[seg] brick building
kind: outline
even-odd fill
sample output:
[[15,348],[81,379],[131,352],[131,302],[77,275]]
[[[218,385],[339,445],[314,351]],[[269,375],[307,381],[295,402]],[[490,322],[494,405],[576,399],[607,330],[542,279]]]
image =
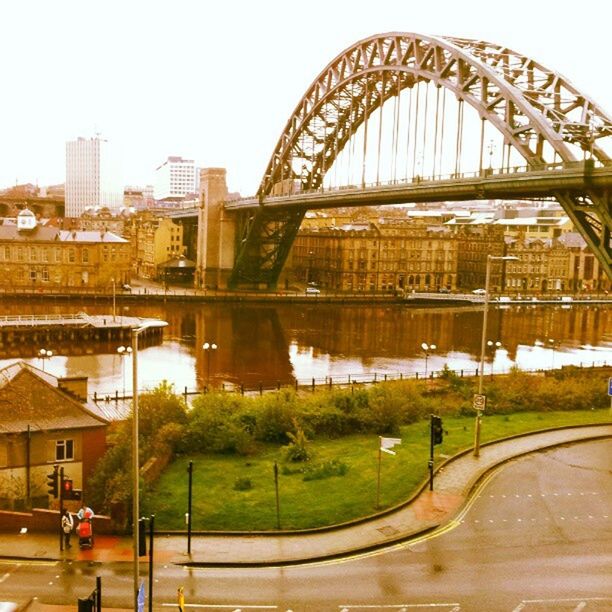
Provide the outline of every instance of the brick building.
[[56,465],[63,467],[65,477],[72,480],[74,489],[82,489],[85,499],[87,495],[85,484],[95,465],[106,449],[106,430],[109,422],[87,398],[87,378],[57,378],[23,362],[17,362],[0,370],[0,506],[11,509],[36,505],[43,508],[54,504],[54,500],[48,495],[46,477]]

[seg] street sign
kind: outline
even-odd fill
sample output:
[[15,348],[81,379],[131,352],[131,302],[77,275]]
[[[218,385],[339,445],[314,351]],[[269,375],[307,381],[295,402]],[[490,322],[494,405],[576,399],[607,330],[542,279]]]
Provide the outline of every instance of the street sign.
[[486,395],[482,394],[474,394],[473,399],[473,407],[475,410],[484,411],[486,406]]
[[611,396],[612,396],[612,377],[609,378],[608,395]]

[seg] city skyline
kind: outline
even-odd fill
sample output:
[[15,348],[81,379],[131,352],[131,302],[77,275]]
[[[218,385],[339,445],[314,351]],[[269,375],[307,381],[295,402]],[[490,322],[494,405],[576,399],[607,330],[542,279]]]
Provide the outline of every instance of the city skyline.
[[171,154],[195,160],[197,167],[227,167],[229,189],[247,195],[254,193],[277,140],[289,116],[312,81],[337,54],[360,39],[381,32],[400,31],[483,39],[504,44],[559,72],[608,112],[612,87],[601,70],[605,50],[606,4],[594,2],[589,27],[579,31],[572,16],[573,2],[514,3],[512,11],[516,26],[509,28],[510,19],[480,0],[455,5],[445,1],[431,8],[393,1],[378,3],[375,10],[365,2],[309,3],[306,11],[284,8],[282,3],[270,1],[244,6],[233,1],[208,12],[205,6],[187,0],[170,5],[162,2],[105,3],[95,6],[68,1],[54,6],[32,0],[0,8],[3,23],[28,23],[27,40],[19,28],[9,28],[0,44],[6,58],[5,81],[9,92],[1,119],[0,188],[19,183],[55,184],[65,181],[64,149],[66,141],[100,133],[123,151],[123,173],[126,184],[152,184],[155,168]]

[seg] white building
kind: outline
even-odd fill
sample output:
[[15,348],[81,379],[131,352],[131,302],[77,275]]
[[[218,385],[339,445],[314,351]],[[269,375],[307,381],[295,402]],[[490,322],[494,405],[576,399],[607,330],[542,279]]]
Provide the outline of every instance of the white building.
[[195,164],[193,160],[189,160],[176,156],[171,156],[155,170],[155,176],[154,195],[156,200],[171,199],[171,198],[180,199],[189,194],[194,194],[198,192],[197,175]]
[[89,207],[107,207],[113,211],[118,210],[123,204],[123,186],[119,170],[119,161],[107,141],[97,136],[92,138],[80,138],[66,143],[65,217],[78,217]]

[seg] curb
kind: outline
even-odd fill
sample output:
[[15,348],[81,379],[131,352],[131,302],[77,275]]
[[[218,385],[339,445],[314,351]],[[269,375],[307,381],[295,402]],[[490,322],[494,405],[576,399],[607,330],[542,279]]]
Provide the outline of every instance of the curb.
[[[564,441],[543,446],[533,450],[525,451],[502,460],[478,474],[469,483],[464,502],[458,507],[453,515],[444,521],[423,529],[393,537],[383,543],[353,548],[337,553],[299,559],[263,561],[259,562],[232,562],[222,563],[218,562],[178,561],[170,561],[175,565],[186,567],[217,568],[248,568],[271,567],[285,567],[309,564],[338,559],[345,559],[355,555],[363,554],[392,547],[432,533],[452,522],[456,516],[461,514],[464,509],[470,502],[474,491],[482,481],[506,464],[532,454],[563,446],[567,444],[576,444],[592,441],[612,438],[612,433],[573,440],[568,442]],[[405,502],[400,505],[371,517],[358,519],[359,523],[386,515],[393,511],[399,510],[412,502]],[[467,449],[446,460],[438,469],[455,458],[472,450]],[[540,430],[539,434],[545,431],[554,431],[572,428],[572,426],[565,426],[556,429]],[[411,497],[411,501],[422,492],[422,486],[417,493]],[[511,439],[522,436],[518,434],[503,439]],[[285,535],[281,532],[274,532],[274,536]],[[241,535],[245,535],[253,532],[242,532]],[[217,531],[209,534],[220,535]],[[326,530],[332,530],[334,527],[327,527]],[[429,484],[427,480],[423,486]],[[608,422],[602,425],[610,425]],[[339,530],[345,527],[335,528]]]
[[[476,474],[468,483],[464,501],[453,514],[443,521],[420,530],[398,535],[380,543],[354,547],[341,552],[319,555],[306,558],[273,560],[250,562],[206,562],[173,558],[170,562],[176,566],[210,568],[239,568],[284,567],[309,564],[337,559],[345,559],[352,556],[389,548],[429,534],[452,522],[456,516],[460,515],[471,501],[473,493],[480,483],[502,466],[513,461],[535,453],[562,446],[612,438],[612,432],[589,436],[580,439],[546,444],[535,449],[524,451],[500,460],[493,465]],[[294,531],[236,532],[192,532],[192,535],[223,537],[267,536],[288,538],[335,531],[339,531],[383,517],[402,510],[411,504],[424,491],[430,479],[426,479],[407,500],[383,511],[340,524],[307,530]],[[480,448],[501,442],[543,433],[577,428],[575,425],[534,431],[523,434],[516,434],[482,444]],[[65,562],[66,559],[55,557],[31,557],[0,554],[0,559],[4,560],[58,562]],[[471,452],[473,448],[467,448],[444,460],[435,470],[436,474],[451,462]],[[612,422],[583,425],[577,427],[592,427],[611,426]],[[155,532],[160,535],[185,535],[186,532],[161,532]],[[140,562],[148,563],[148,559]]]

